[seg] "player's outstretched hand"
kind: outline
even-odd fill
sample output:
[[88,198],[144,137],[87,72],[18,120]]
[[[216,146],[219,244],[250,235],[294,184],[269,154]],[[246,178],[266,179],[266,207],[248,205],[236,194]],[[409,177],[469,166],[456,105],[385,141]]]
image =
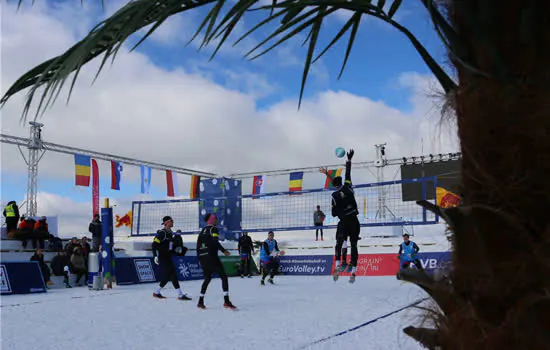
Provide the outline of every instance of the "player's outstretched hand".
[[347,156],[348,160],[352,161],[350,160],[352,159],[354,154],[354,150],[352,149],[351,149],[347,152]]
[[325,167],[320,167],[319,170],[322,174],[327,175],[328,175],[328,169]]
[[223,253],[225,256],[229,256],[231,253],[230,254],[229,250],[227,250]]
[[286,255],[285,254],[285,251],[283,250],[282,252],[281,250],[279,254],[282,256]]

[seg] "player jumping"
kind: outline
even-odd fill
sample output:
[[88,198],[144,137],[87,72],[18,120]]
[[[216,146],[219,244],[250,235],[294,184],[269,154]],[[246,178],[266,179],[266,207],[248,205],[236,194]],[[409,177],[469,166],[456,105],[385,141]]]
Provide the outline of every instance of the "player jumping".
[[336,282],[339,276],[339,272],[346,270],[346,261],[344,260],[341,268],[339,269],[343,243],[349,238],[351,246],[351,260],[349,266],[351,269],[350,284],[355,282],[358,254],[358,250],[357,245],[360,233],[360,224],[357,216],[359,213],[354,194],[351,178],[351,161],[355,152],[351,148],[347,155],[345,174],[345,180],[343,184],[341,176],[335,177],[332,181],[332,185],[337,190],[332,193],[332,216],[340,218],[337,226],[335,254],[336,261],[333,278]]

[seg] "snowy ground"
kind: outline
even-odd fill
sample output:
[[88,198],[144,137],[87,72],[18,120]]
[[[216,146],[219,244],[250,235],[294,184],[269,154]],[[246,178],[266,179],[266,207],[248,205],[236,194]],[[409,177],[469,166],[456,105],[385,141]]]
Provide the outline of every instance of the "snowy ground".
[[1,314],[1,348],[13,350],[50,349],[107,349],[158,350],[191,347],[198,349],[309,349],[313,350],[328,349],[418,349],[422,348],[402,333],[404,327],[418,323],[418,310],[411,308],[375,322],[351,332],[311,346],[307,344],[364,323],[398,309],[426,296],[417,286],[398,281],[393,277],[361,277],[351,286],[344,277],[335,284],[330,276],[322,277],[276,276],[276,286],[260,286],[258,276],[250,279],[230,278],[230,296],[238,311],[231,311],[222,307],[222,293],[219,279],[213,280],[206,297],[206,311],[195,308],[201,281],[182,282],[183,289],[193,297],[193,301],[181,302],[176,299],[175,291],[170,287],[165,288],[166,301],[153,299],[151,295],[157,284],[115,286],[112,290],[90,291],[85,287],[52,290],[44,294],[4,296],[0,298]]

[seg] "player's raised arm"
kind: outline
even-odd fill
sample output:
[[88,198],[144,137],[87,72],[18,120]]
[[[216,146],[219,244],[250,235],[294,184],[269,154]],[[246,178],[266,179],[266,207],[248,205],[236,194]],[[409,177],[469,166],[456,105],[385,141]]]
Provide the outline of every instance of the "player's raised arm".
[[355,150],[351,149],[350,150],[347,154],[346,168],[345,171],[345,184],[349,184],[350,185],[352,184],[351,177],[351,161],[353,157],[354,153],[354,151]]

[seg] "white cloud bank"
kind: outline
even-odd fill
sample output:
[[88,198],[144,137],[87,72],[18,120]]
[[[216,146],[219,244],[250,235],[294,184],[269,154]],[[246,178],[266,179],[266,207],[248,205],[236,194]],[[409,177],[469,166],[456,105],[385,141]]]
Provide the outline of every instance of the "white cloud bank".
[[[333,149],[339,145],[355,148],[357,161],[373,160],[375,143],[388,142],[388,157],[395,158],[420,154],[422,138],[425,153],[451,152],[458,148],[454,127],[439,129],[439,114],[425,93],[430,91],[431,79],[412,73],[404,74],[397,83],[401,88],[410,90],[413,109],[406,113],[389,107],[382,102],[336,90],[320,91],[315,97],[304,101],[301,110],[297,112],[297,99],[283,101],[262,110],[258,109],[255,98],[262,95],[261,91],[242,92],[218,85],[196,71],[190,72],[183,68],[168,70],[156,65],[143,53],[121,50],[113,66],[108,66],[95,84],[91,86],[98,62],[93,63],[82,72],[69,104],[64,103],[65,95],[45,114],[43,137],[46,141],[183,167],[215,172],[224,175],[235,172],[256,171],[335,163]],[[5,91],[17,77],[38,63],[60,53],[79,38],[85,18],[74,18],[74,11],[57,12],[55,16],[42,5],[37,4],[16,14],[14,5],[4,5],[2,9],[2,33],[1,92]],[[7,104],[1,111],[1,133],[28,137],[28,127],[20,123],[24,92]],[[48,152],[40,164],[40,176],[73,179],[73,157]],[[1,150],[2,173],[27,173],[16,147],[4,145]],[[43,195],[41,208],[65,208],[63,215],[71,215],[71,209],[78,211],[79,203],[67,203],[58,207],[53,202],[72,201],[69,194]],[[268,191],[284,189],[287,185],[287,177],[268,182]],[[138,169],[126,167],[125,176],[138,180]],[[268,90],[279,82],[264,82],[255,87]],[[81,218],[79,213],[78,222],[87,228],[88,214]],[[245,72],[241,74],[255,74],[262,80],[261,72]],[[188,182],[182,181],[179,188],[188,189]],[[164,32],[159,40],[167,40],[171,37]]]

